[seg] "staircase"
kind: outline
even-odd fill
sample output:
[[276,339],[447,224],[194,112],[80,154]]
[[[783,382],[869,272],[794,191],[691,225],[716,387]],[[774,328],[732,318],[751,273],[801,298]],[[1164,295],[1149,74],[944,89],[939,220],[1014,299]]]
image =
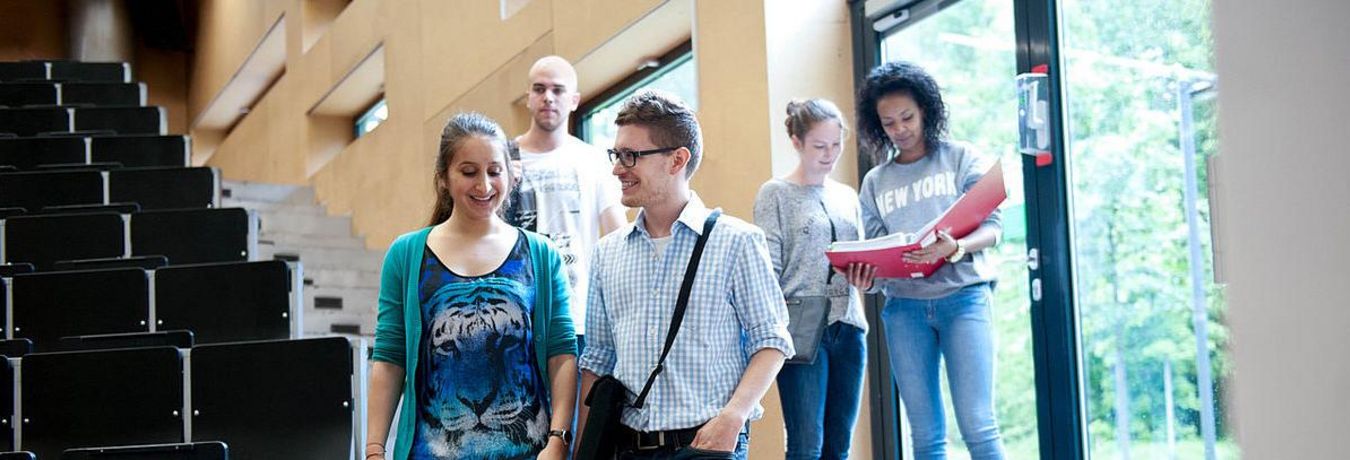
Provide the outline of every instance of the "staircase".
[[378,291],[383,253],[366,249],[362,238],[353,236],[349,216],[329,216],[317,202],[311,187],[235,181],[222,181],[222,207],[242,207],[253,211],[259,218],[258,258],[302,262],[304,269],[303,336],[337,335],[373,337],[376,318]]

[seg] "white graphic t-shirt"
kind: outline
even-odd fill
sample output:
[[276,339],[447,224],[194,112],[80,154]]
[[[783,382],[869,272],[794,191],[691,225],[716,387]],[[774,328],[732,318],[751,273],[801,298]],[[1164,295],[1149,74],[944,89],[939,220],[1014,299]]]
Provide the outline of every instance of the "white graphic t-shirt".
[[602,211],[620,203],[621,192],[620,185],[604,152],[576,138],[569,138],[566,142],[553,151],[540,153],[521,150],[522,177],[515,197],[517,201],[508,211],[508,220],[514,224],[549,237],[558,248],[567,267],[571,289],[570,310],[577,335],[584,334],[590,258],[594,244],[600,238],[599,216]]

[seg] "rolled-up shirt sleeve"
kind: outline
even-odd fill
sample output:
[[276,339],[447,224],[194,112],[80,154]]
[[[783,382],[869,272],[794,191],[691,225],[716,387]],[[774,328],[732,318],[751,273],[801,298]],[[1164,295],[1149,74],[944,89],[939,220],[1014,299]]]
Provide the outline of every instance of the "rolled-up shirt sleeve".
[[613,374],[616,362],[616,352],[614,346],[614,330],[609,316],[604,294],[602,249],[598,244],[591,258],[591,266],[589,272],[590,279],[589,284],[586,317],[587,330],[585,335],[586,343],[578,362],[580,368],[601,376]]
[[744,350],[747,357],[765,348],[777,349],[789,358],[795,354],[788,328],[788,313],[781,289],[776,278],[764,235],[760,230],[745,234],[736,245],[737,256],[732,275],[732,304],[745,335]]

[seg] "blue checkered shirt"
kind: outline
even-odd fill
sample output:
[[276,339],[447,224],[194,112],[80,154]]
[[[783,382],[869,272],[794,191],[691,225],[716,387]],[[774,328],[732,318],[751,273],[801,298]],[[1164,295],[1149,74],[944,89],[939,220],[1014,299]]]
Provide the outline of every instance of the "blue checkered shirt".
[[[729,402],[747,366],[750,356],[762,349],[773,348],[790,357],[794,353],[787,328],[788,314],[773,268],[762,231],[738,218],[722,215],[705,246],[684,319],[661,374],[657,378],[642,409],[626,408],[621,420],[624,425],[643,432],[691,428],[711,420]],[[595,248],[590,276],[587,344],[578,366],[599,375],[615,375],[632,393],[641,391],[662,350],[687,264],[709,211],[695,194],[671,228],[672,240],[661,255],[644,227],[645,217],[641,212],[635,222],[602,238]],[[759,419],[763,411],[757,403],[749,419]],[[629,394],[629,404],[637,397]]]

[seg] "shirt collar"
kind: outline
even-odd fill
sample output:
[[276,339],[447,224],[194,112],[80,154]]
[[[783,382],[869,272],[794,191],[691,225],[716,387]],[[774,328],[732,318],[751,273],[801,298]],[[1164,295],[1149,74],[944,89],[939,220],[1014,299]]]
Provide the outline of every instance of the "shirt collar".
[[[690,199],[677,218],[671,229],[671,236],[675,234],[676,228],[682,225],[698,235],[702,234],[704,223],[713,210],[706,207],[696,192],[690,191]],[[630,237],[639,233],[644,236],[650,237],[645,227],[645,209],[640,211],[632,226],[633,226],[628,235]]]

